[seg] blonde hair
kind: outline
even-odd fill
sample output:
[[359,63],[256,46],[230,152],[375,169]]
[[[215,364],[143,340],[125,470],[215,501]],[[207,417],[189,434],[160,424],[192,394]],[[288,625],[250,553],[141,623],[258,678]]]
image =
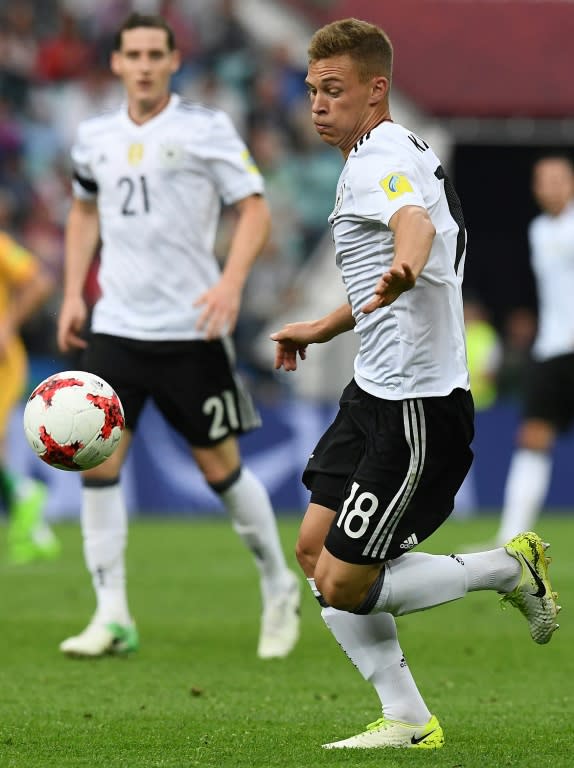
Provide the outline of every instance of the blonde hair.
[[309,62],[346,54],[350,56],[357,65],[359,79],[363,82],[375,76],[386,76],[390,82],[392,78],[393,56],[393,48],[389,37],[381,28],[368,22],[352,18],[348,18],[327,24],[315,32],[310,42],[308,50]]

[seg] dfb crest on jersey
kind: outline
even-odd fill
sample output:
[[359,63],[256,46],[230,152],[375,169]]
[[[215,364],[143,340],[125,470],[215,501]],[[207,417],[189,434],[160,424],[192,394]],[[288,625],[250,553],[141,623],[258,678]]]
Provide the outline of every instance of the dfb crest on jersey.
[[184,146],[178,142],[172,141],[161,143],[159,151],[159,162],[162,167],[168,169],[178,169],[183,167],[185,155]]
[[129,145],[128,154],[128,161],[130,165],[135,166],[139,165],[143,158],[144,152],[144,145],[141,143],[133,143]]

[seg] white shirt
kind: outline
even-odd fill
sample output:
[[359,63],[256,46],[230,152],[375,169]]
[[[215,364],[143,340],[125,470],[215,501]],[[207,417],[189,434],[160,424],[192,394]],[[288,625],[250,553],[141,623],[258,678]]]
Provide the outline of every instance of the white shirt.
[[167,107],[148,122],[138,126],[128,117],[127,107],[81,122],[72,152],[75,175],[74,194],[81,199],[98,199],[102,245],[99,281],[102,294],[94,309],[92,327],[94,331],[143,340],[186,340],[204,337],[195,327],[200,310],[193,307],[194,300],[218,280],[220,272],[213,250],[222,201],[229,205],[251,195],[263,192],[263,181],[243,142],[225,113],[181,100],[179,96],[173,94]]
[[[439,159],[425,142],[397,123],[383,122],[363,138],[350,153],[338,183],[336,206],[330,217],[337,259],[356,323],[355,331],[360,337],[360,349],[355,361],[355,379],[361,388],[378,397],[394,400],[446,395],[456,388],[469,389],[461,288],[465,255],[466,237],[460,204],[450,182],[445,181]],[[429,258],[413,289],[404,293],[392,304],[367,315],[360,311],[361,306],[371,300],[379,277],[390,268],[394,254],[394,235],[387,225],[396,211],[408,204],[426,208],[436,229],[436,234]],[[449,192],[450,202],[445,192],[445,185]]]
[[542,214],[536,217],[530,224],[528,232],[532,265],[536,280],[539,310],[538,317],[538,330],[533,349],[533,357],[541,360],[574,352],[574,203],[572,203],[557,216]]

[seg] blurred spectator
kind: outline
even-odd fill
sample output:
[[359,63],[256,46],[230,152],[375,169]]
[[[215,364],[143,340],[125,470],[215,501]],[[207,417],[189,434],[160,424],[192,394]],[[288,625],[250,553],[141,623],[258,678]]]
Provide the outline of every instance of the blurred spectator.
[[77,125],[83,120],[90,116],[97,114],[118,105],[122,98],[121,92],[115,79],[110,72],[108,62],[98,59],[94,64],[77,77],[58,84],[47,86],[43,89],[43,106],[49,117],[49,121],[58,134],[65,150],[71,145]]
[[94,52],[90,43],[82,32],[75,16],[65,10],[61,10],[58,17],[58,25],[56,33],[41,42],[38,49],[37,64],[37,73],[42,82],[59,82],[83,76],[93,63]]
[[256,388],[259,381],[268,391],[268,383],[277,381],[270,367],[262,367],[255,353],[253,341],[270,320],[275,316],[279,308],[289,303],[289,292],[304,256],[301,224],[295,200],[299,189],[297,166],[293,164],[284,135],[274,127],[260,126],[249,133],[249,142],[253,157],[265,181],[266,196],[271,209],[274,213],[270,238],[253,266],[244,289],[241,315],[237,326],[235,339],[239,358],[247,367],[245,372],[252,380],[252,386]]
[[13,203],[12,228],[18,230],[23,226],[34,199],[34,193],[32,185],[25,172],[24,165],[24,153],[25,149],[21,127],[12,122],[11,118],[3,119],[4,110],[6,105],[0,102],[0,185],[3,189],[5,194],[10,196]]
[[490,321],[486,307],[478,300],[474,298],[465,298],[464,305],[464,316],[466,335],[467,355],[471,390],[476,410],[484,410],[493,405],[497,397],[497,375],[502,361],[502,346],[497,332]]
[[19,153],[23,147],[23,132],[21,123],[16,118],[12,111],[11,105],[8,100],[0,98],[0,166],[4,164],[13,153]]
[[34,23],[34,8],[32,3],[25,0],[16,0],[7,3],[0,18],[0,97],[17,110],[25,110],[30,86],[35,74],[37,50],[38,45]]
[[223,61],[229,56],[238,53],[245,53],[253,47],[253,42],[237,13],[235,0],[216,0],[212,14],[203,14],[203,24],[200,29],[204,60],[217,64]]
[[234,0],[218,0],[211,12],[198,16],[198,21],[204,21],[200,30],[202,50],[202,59],[204,66],[217,72],[218,76],[240,90],[245,91],[253,78],[256,59],[255,53],[256,47],[254,40],[239,17]]
[[[466,336],[467,357],[471,390],[476,412],[485,411],[494,404],[497,398],[497,374],[502,360],[502,346],[497,332],[490,321],[487,309],[477,298],[467,296],[464,300],[464,317]],[[475,475],[472,465],[455,498],[454,516],[458,518],[466,518],[476,513],[478,506]],[[477,419],[475,429],[480,429],[480,420]]]
[[517,400],[522,397],[524,386],[524,379],[528,365],[531,359],[531,349],[536,331],[536,318],[532,309],[519,307],[512,310],[505,320],[502,339],[503,346],[501,363],[497,376],[497,386],[499,397],[503,399]]
[[295,137],[293,129],[283,109],[280,85],[272,72],[263,67],[258,71],[252,86],[248,108],[247,123],[250,131],[262,126],[271,127],[282,132],[289,138],[291,143],[295,145]]
[[247,131],[246,118],[247,105],[245,99],[241,97],[238,91],[230,86],[219,77],[214,69],[207,67],[198,76],[186,82],[180,90],[182,95],[189,100],[199,102],[209,107],[219,108],[223,110],[229,115],[240,134],[245,136]]
[[277,43],[270,48],[266,55],[266,68],[272,71],[274,76],[278,83],[280,103],[287,112],[303,100],[307,104],[307,88],[305,82],[307,72],[306,68],[299,65],[294,61],[289,46],[285,43]]
[[184,11],[185,3],[181,3],[176,0],[161,0],[157,5],[158,7],[156,12],[165,18],[177,35],[178,48],[184,63],[190,59],[198,56],[200,47],[197,31],[193,25],[191,15]]

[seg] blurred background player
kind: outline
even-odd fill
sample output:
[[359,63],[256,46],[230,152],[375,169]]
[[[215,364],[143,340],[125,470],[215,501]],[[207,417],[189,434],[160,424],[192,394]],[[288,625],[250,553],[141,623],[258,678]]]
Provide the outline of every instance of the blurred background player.
[[[59,319],[58,343],[64,353],[87,346],[80,334],[86,322],[86,306],[81,292],[101,237],[100,296],[93,310],[90,339],[82,365],[112,383],[124,405],[127,427],[117,452],[101,466],[84,474],[81,517],[85,556],[97,597],[96,613],[85,631],[64,641],[59,648],[68,655],[89,657],[137,649],[138,635],[128,607],[125,583],[124,551],[127,535],[127,511],[118,476],[146,399],[152,398],[168,422],[184,437],[201,472],[228,511],[235,530],[253,554],[260,571],[263,613],[257,654],[263,658],[286,656],[299,638],[299,589],[297,577],[286,565],[268,493],[260,481],[242,464],[236,436],[260,425],[258,414],[237,376],[230,335],[237,321],[243,286],[252,265],[268,237],[270,220],[262,179],[245,146],[225,113],[185,101],[170,92],[170,79],[181,63],[172,31],[162,17],[134,14],[124,22],[115,38],[111,66],[125,88],[126,102],[121,108],[81,123],[72,153],[74,168],[74,199],[67,223],[64,296]],[[221,202],[236,209],[236,225],[222,272],[213,253]]]
[[37,480],[16,474],[8,468],[7,432],[12,412],[24,393],[27,380],[27,353],[19,332],[23,324],[49,296],[53,288],[52,282],[42,270],[39,263],[31,253],[15,241],[7,232],[0,230],[0,499],[9,519],[8,532],[8,557],[11,562],[20,564],[39,559],[55,557],[59,552],[59,542],[43,518],[43,510],[47,491],[45,485]]
[[538,329],[532,351],[533,359],[526,377],[522,421],[518,431],[516,450],[512,457],[505,488],[503,511],[496,540],[502,543],[521,530],[530,529],[535,522],[548,492],[552,466],[552,451],[557,435],[570,427],[574,420],[574,168],[570,157],[547,155],[536,162],[533,168],[533,194],[542,212],[530,224],[528,233],[531,259],[538,294]]
[[[490,321],[486,307],[474,296],[464,296],[464,317],[468,371],[470,380],[470,387],[476,412],[487,411],[497,400],[497,377],[502,357],[502,346],[497,332]],[[478,502],[473,464],[470,468],[456,496],[453,516],[460,519],[474,515],[478,509]],[[476,426],[480,429],[480,421]]]

